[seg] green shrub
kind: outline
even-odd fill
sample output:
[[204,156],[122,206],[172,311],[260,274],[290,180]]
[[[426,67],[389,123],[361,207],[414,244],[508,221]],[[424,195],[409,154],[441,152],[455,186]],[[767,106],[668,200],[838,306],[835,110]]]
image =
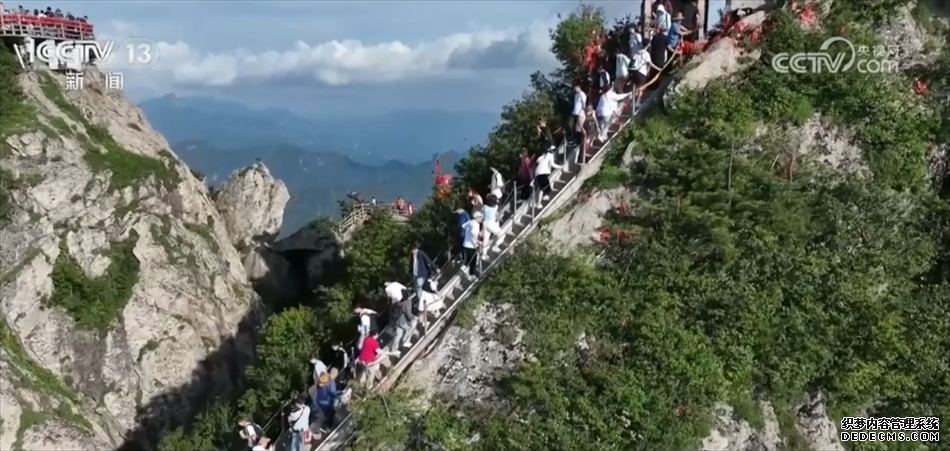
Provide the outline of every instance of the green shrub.
[[61,91],[56,79],[47,72],[43,72],[41,89],[45,96],[57,106],[62,112],[78,123],[83,124],[88,139],[85,143],[86,151],[83,157],[93,171],[99,172],[107,170],[111,172],[110,190],[119,190],[154,176],[157,182],[167,189],[173,189],[179,181],[179,176],[174,166],[175,162],[170,153],[164,152],[160,158],[147,157],[129,151],[118,144],[106,128],[90,123],[85,117],[80,109],[68,101]]
[[93,278],[88,277],[69,252],[64,239],[60,246],[60,253],[54,265],[52,274],[53,284],[53,292],[49,299],[49,304],[63,309],[72,316],[80,327],[96,329],[104,333],[115,319],[119,316],[132,296],[134,287],[139,279],[139,262],[133,251],[138,237],[133,230],[127,240],[112,244],[106,255],[110,260],[110,264],[103,275]]

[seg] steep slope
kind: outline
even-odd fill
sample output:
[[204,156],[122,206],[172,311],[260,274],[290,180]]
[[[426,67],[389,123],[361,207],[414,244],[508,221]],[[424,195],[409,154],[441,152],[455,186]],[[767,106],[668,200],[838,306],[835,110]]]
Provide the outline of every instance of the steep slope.
[[[2,160],[2,233],[0,239],[3,380],[2,447],[29,449],[100,449],[119,446],[125,440],[148,439],[168,424],[179,424],[203,406],[207,397],[229,390],[240,377],[240,368],[253,354],[248,327],[236,335],[242,322],[254,321],[257,303],[223,220],[203,185],[168,148],[168,143],[145,122],[140,111],[118,93],[104,91],[103,76],[95,69],[87,70],[82,91],[65,91],[62,75],[44,71],[16,74],[10,55],[2,50],[3,116],[0,125]],[[225,350],[228,358],[209,359]]]
[[[946,444],[922,438],[913,443],[841,443],[838,428],[843,416],[947,416],[950,366],[950,289],[945,268],[948,200],[937,181],[946,179],[946,121],[947,51],[938,62],[945,35],[934,35],[913,2],[821,2],[823,23],[802,26],[789,12],[757,13],[746,21],[749,31],[764,24],[758,44],[749,36],[722,40],[676,75],[681,87],[668,93],[669,104],[635,125],[574,202],[552,216],[534,246],[527,246],[485,283],[475,320],[449,331],[443,345],[409,371],[416,386],[440,398],[419,410],[391,449],[466,450],[562,448],[569,449],[836,450],[943,450]],[[816,74],[781,76],[772,71],[767,60],[778,51],[808,51],[836,32],[865,45],[901,45],[900,74]],[[383,437],[383,409],[364,407],[366,436]],[[937,95],[914,92],[915,77],[930,81]],[[600,242],[603,228],[611,229],[611,242]],[[509,314],[499,318],[499,305]]]

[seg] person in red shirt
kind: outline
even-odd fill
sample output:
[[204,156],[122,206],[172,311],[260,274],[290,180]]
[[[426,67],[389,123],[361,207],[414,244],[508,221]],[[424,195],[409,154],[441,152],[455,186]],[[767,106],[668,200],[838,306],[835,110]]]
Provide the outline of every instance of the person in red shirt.
[[377,332],[373,331],[364,339],[358,358],[359,365],[363,367],[363,371],[360,378],[360,382],[365,384],[368,379],[370,387],[381,380],[380,365],[385,363],[391,354],[380,347]]

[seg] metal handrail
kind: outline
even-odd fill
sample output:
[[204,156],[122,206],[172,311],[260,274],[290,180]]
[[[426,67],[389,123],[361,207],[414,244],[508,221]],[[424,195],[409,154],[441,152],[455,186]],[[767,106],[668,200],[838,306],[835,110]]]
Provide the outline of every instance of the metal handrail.
[[[461,271],[455,272],[449,271],[450,266],[457,264],[458,269],[471,264],[472,260],[464,261],[458,261],[451,250],[451,243],[433,257],[435,263],[443,254],[449,257],[438,267],[439,287],[439,296],[443,298],[454,289],[461,275]],[[517,180],[513,179],[506,182],[503,188],[504,198],[498,205],[498,223],[505,222],[507,227],[501,227],[502,234],[492,239],[499,240],[504,238],[514,221],[506,220],[512,218],[512,214],[518,210],[518,203]],[[413,347],[422,341],[431,331],[427,323],[427,312],[420,312],[423,329],[422,335]],[[379,335],[392,337],[397,326],[394,322],[390,322]],[[483,249],[478,249],[472,258],[477,260],[480,275],[484,273],[482,256]],[[282,429],[274,443],[280,444],[286,441],[284,436],[291,429]],[[385,383],[389,377],[384,377],[379,383],[370,389],[374,390]],[[287,404],[285,402],[271,418],[271,420],[283,411]],[[415,304],[417,295],[413,292],[409,297],[408,302]],[[357,341],[353,341],[344,349],[354,349]],[[450,316],[447,311],[439,316],[438,321]],[[350,359],[350,365],[356,365],[356,358]],[[384,315],[389,313],[384,309],[377,314]],[[347,416],[341,423],[341,425],[349,420],[351,416]],[[492,247],[491,243],[483,243],[483,246]],[[404,359],[400,359],[396,361],[397,366]],[[389,345],[381,343],[381,347],[385,348]],[[446,277],[449,277],[448,281],[440,280]],[[395,204],[379,204],[379,206]],[[405,355],[410,354],[411,349]],[[562,141],[561,147],[565,146]],[[340,373],[345,374],[346,370]]]
[[[486,268],[482,266],[481,248],[472,257],[478,259],[479,277],[464,290],[446,310],[436,320],[431,329],[424,323],[424,331],[419,340],[412,344],[411,348],[397,359],[392,367],[380,381],[369,389],[374,391],[395,381],[422,352],[428,346],[427,339],[438,334],[451,320],[455,311],[484,279],[486,274],[496,267],[514,247],[516,243],[529,235],[538,224],[540,219],[550,210],[580,177],[574,176],[569,179],[547,204],[542,206],[541,194],[537,189],[528,202],[518,202],[517,179],[510,180],[505,183],[505,198],[499,205],[498,217],[502,234],[498,238],[504,239],[521,217],[529,217],[530,221]],[[330,450],[348,442],[354,429],[353,416],[350,412],[332,432],[318,444],[316,450]],[[618,131],[610,135],[598,151],[591,156],[584,155],[584,164],[592,162],[604,156],[616,137],[620,135],[642,109],[637,111],[638,99],[634,98],[630,102],[631,114],[620,125]],[[565,157],[562,167],[552,172],[551,181],[560,180],[561,175],[568,172],[571,161],[579,161],[579,153],[586,152],[585,146],[581,145],[577,146],[572,155],[567,152],[567,138],[566,133],[556,150],[556,154],[564,153]],[[462,273],[453,274],[448,282],[439,284],[439,296],[443,298],[456,289],[461,281]],[[440,280],[446,275],[445,270],[452,262],[451,257],[440,269]],[[641,104],[645,104],[663,92],[653,91]],[[673,54],[663,67],[664,72],[679,54]],[[617,123],[623,116],[621,110],[611,121],[612,125]],[[652,85],[663,78],[659,73],[646,86]],[[386,329],[390,333],[396,324],[389,324]],[[410,302],[416,301],[414,292],[410,297]],[[286,431],[282,431],[278,439],[278,444],[283,436]],[[491,242],[482,245],[491,247]]]
[[[517,219],[529,214],[530,220],[526,227],[517,235],[487,267],[480,270],[480,277],[460,294],[457,299],[436,321],[442,327],[433,327],[431,331],[439,331],[447,325],[453,313],[484,278],[486,274],[496,267],[507,253],[513,249],[518,241],[529,235],[538,224],[540,219],[551,209],[579,178],[575,176],[569,179],[547,204],[539,209],[541,192],[532,197],[532,201],[524,203],[520,206],[513,202],[515,213],[502,228],[504,233],[510,231]],[[618,131],[610,135],[598,151],[593,155],[586,159],[586,163],[596,161],[605,155],[616,137],[621,135],[624,130],[643,109],[635,109],[638,104],[644,105],[661,95],[661,91],[651,92],[641,103],[635,98],[630,106],[633,110],[628,118],[620,124]],[[326,451],[337,447],[329,448],[324,445],[339,446],[348,442],[354,429],[352,414],[350,414],[341,423],[316,449]],[[390,377],[397,378],[421,353],[427,344],[424,336],[403,356],[374,389],[387,383]],[[552,172],[551,179],[557,181],[568,167],[571,155],[566,155],[565,162],[561,169]],[[455,276],[442,290],[449,293],[456,288],[459,276]],[[678,53],[671,56],[662,69],[665,71],[679,55]],[[566,136],[556,152],[566,151]],[[665,78],[658,74],[647,85],[655,83]],[[577,146],[575,152],[585,152],[584,146]],[[618,114],[611,122],[615,123],[624,115]],[[397,371],[400,365],[404,365],[401,371]],[[344,434],[348,436],[333,438]],[[513,198],[518,199],[516,194]]]

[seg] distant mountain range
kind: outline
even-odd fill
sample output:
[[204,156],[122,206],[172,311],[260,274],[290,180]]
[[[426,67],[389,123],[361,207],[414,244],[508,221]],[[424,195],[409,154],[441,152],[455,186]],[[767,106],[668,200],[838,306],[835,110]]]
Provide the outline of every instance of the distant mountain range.
[[424,110],[408,110],[376,116],[372,111],[372,105],[367,105],[367,115],[360,118],[307,118],[285,109],[254,110],[240,103],[208,97],[180,97],[170,94],[142,101],[140,105],[152,126],[158,130],[172,143],[194,140],[204,141],[209,146],[224,149],[267,147],[290,145],[309,151],[332,152],[347,156],[360,163],[374,165],[393,159],[409,163],[421,163],[447,151],[464,152],[474,144],[481,143],[497,121],[497,114],[481,112],[451,112]]
[[[232,171],[260,160],[269,168],[272,174],[286,184],[292,197],[285,212],[283,231],[291,233],[319,215],[339,217],[338,201],[355,191],[368,201],[374,196],[381,202],[393,202],[397,196],[420,205],[430,195],[434,182],[433,172],[436,158],[414,165],[392,160],[380,165],[372,166],[359,163],[337,153],[308,151],[292,146],[284,145],[235,149],[225,149],[213,147],[202,141],[184,141],[172,145],[173,149],[191,168],[204,174],[209,185],[216,186],[226,181]],[[462,156],[458,153],[450,152],[438,157],[444,171],[449,173]]]
[[261,160],[288,188],[292,197],[285,213],[283,231],[292,232],[318,215],[339,216],[338,201],[355,191],[368,200],[374,196],[381,202],[393,202],[397,196],[419,204],[429,196],[434,182],[434,164],[438,157],[444,171],[451,173],[455,164],[471,145],[482,141],[497,120],[496,115],[485,113],[452,113],[415,110],[360,119],[314,120],[281,109],[253,110],[242,104],[208,97],[181,97],[168,95],[143,101],[140,105],[152,126],[166,137],[175,151],[191,168],[204,174],[209,185],[215,186],[226,181],[232,171]]

